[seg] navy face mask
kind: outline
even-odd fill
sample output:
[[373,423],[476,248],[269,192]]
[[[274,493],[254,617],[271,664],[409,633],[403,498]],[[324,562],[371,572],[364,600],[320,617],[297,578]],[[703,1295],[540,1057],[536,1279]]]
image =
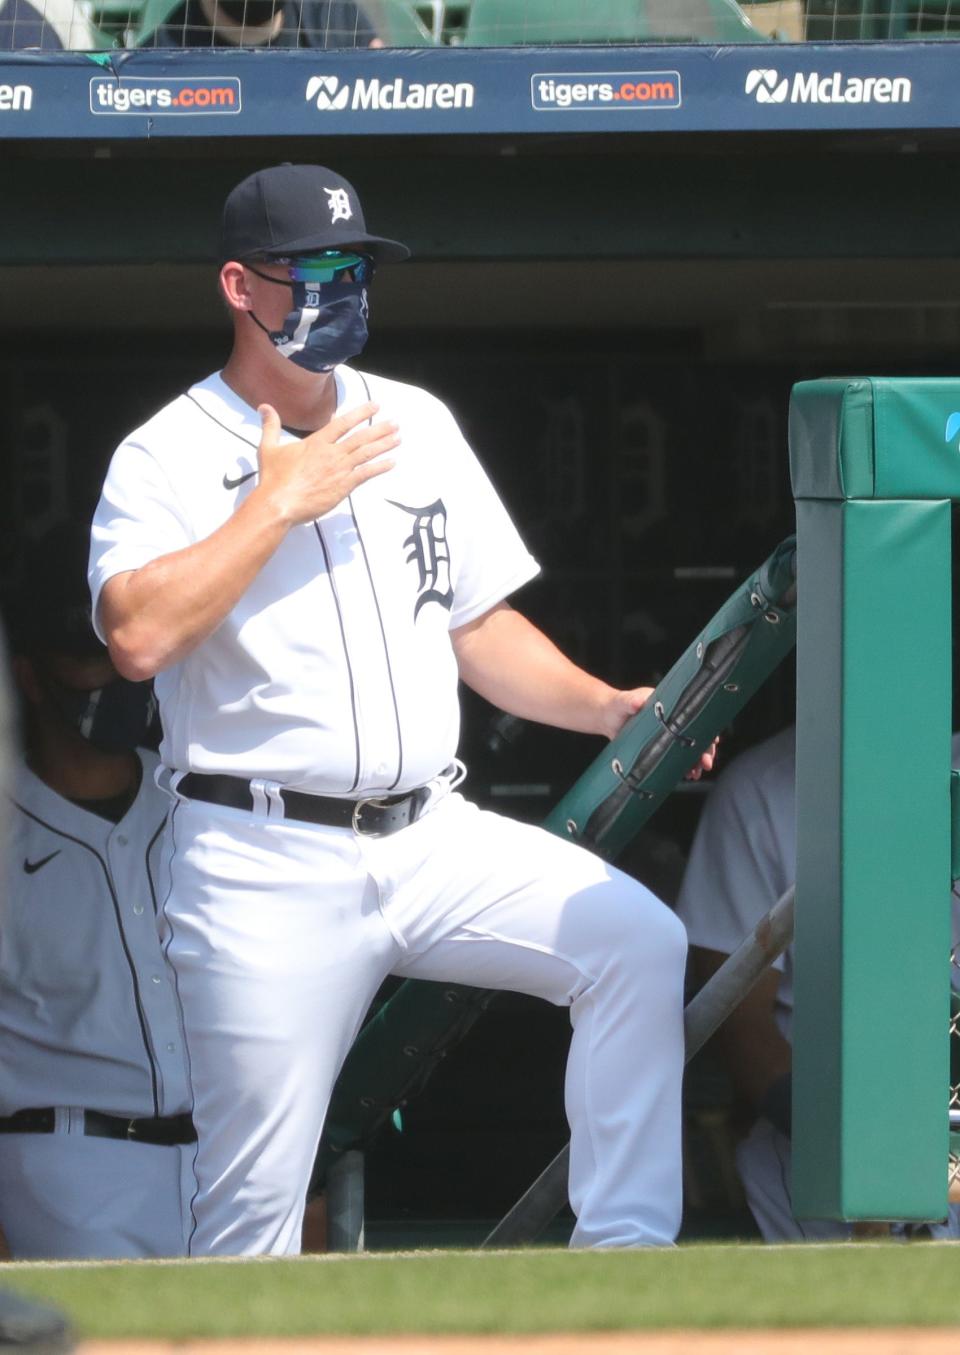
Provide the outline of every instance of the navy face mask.
[[48,680],[44,685],[51,701],[63,719],[101,752],[115,753],[129,750],[141,745],[156,714],[157,705],[151,681],[135,682],[119,678],[94,690],[79,690]]
[[289,280],[272,278],[247,263],[251,271],[266,281],[292,288],[293,306],[280,330],[270,330],[250,311],[251,318],[267,334],[279,353],[307,371],[324,373],[362,352],[368,339],[367,319],[369,315],[367,285],[373,274],[373,261],[365,256],[330,250],[326,255],[270,260],[287,266]]

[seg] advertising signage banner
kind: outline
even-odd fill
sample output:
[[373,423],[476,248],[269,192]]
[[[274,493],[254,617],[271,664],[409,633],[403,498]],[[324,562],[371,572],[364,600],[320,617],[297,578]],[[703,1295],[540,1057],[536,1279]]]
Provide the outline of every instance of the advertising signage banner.
[[948,128],[960,126],[960,42],[900,44],[752,45],[737,47],[625,47],[217,52],[130,51],[107,54],[3,53],[0,62],[0,138],[115,139],[204,136],[313,136],[492,134],[821,131]]

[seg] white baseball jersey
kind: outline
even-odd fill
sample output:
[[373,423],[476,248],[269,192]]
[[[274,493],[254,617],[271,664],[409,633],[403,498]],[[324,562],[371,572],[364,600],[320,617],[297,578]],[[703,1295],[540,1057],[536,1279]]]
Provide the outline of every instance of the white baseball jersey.
[[[359,486],[350,497],[319,520],[292,529],[221,626],[183,661],[155,680],[165,725],[160,757],[171,768],[257,777],[313,793],[345,795],[402,791],[425,783],[454,759],[459,733],[457,668],[448,632],[481,615],[534,575],[539,567],[524,547],[497,495],[444,404],[418,388],[340,367],[336,373],[339,412],[375,399],[380,418],[397,422],[401,437],[393,470]],[[261,419],[215,375],[190,389],[128,438],[114,455],[93,526],[90,580],[95,607],[106,580],[206,538],[225,522],[255,483]]]
[[[691,945],[731,955],[794,880],[796,857],[795,730],[792,726],[737,757],[717,780],[703,810],[678,899],[677,911],[686,926]],[[850,1225],[831,1221],[798,1221],[793,1217],[788,1188],[791,1152],[790,1140],[762,1117],[737,1149],[737,1160],[750,1205],[766,1240],[825,1240],[849,1235]],[[790,1041],[794,1003],[793,992],[794,950],[792,943],[773,964],[781,973],[773,1014],[783,1037]],[[960,1236],[960,1221],[956,1207],[951,1207],[950,1219],[938,1235]],[[953,890],[953,944],[960,938],[960,901]],[[952,748],[953,766],[960,766],[960,735],[954,734]]]
[[178,1006],[160,946],[157,918],[160,903],[159,850],[169,802],[154,784],[155,754],[139,751],[143,769],[140,791],[122,819],[114,824],[55,793],[23,766],[13,792],[12,828],[0,922],[0,1116],[31,1107],[73,1106],[132,1118],[166,1116],[189,1110],[190,1101]]

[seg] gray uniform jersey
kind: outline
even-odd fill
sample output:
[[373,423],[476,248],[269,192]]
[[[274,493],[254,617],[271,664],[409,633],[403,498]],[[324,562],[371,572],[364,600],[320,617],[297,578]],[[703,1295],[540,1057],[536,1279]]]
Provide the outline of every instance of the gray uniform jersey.
[[13,791],[12,828],[3,898],[0,902],[0,1115],[31,1107],[74,1106],[125,1116],[150,1117],[170,1115],[191,1109],[180,1020],[171,974],[161,951],[156,918],[163,887],[159,877],[159,842],[169,803],[154,783],[155,755],[141,750],[142,782],[135,801],[116,825],[56,794],[23,766]]

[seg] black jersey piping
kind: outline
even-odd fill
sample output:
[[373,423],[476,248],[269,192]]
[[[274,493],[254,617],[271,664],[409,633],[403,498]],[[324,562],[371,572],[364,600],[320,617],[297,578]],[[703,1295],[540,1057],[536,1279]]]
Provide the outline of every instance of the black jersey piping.
[[[403,767],[403,753],[402,732],[397,695],[381,609],[368,557],[351,495],[347,500],[365,564],[378,618],[395,717],[398,751],[397,775],[387,789],[392,790],[400,783]],[[357,372],[363,384],[368,403],[372,400],[371,392],[365,376]],[[372,427],[372,415],[367,424]]]
[[351,704],[355,738],[355,776],[347,792],[353,792],[358,787],[360,776],[360,733],[357,712],[356,690],[339,597],[334,580],[329,553],[319,522],[315,520],[313,526],[322,550],[332,594],[336,609],[350,687]]
[[[179,975],[169,959],[169,949],[173,939],[173,927],[167,911],[167,905],[173,890],[173,864],[176,854],[175,820],[180,804],[179,800],[174,806],[170,816],[171,838],[171,851],[169,864],[170,880],[161,908],[161,914],[168,930],[168,938],[163,951],[165,960],[173,975],[174,990],[179,1010],[180,1024],[187,1064],[187,1075],[190,1093],[190,1115],[194,1114],[196,1101],[190,1053],[179,987]],[[192,1224],[187,1241],[187,1256],[192,1255],[192,1244],[198,1225],[195,1209],[195,1203],[200,1192],[200,1182],[196,1167],[199,1145],[198,1135],[191,1165],[195,1186],[189,1205]]]
[[154,917],[158,916],[158,904],[156,890],[153,880],[149,860],[150,854],[166,823],[167,819],[166,814],[158,826],[148,843],[144,855],[144,863],[150,891]]
[[238,439],[244,442],[245,446],[253,448],[256,452],[259,443],[250,441],[239,433],[229,427],[218,419],[188,392],[185,397],[189,400],[204,414],[222,429]]
[[27,817],[58,836],[72,842],[90,852],[101,866],[111,898],[122,947],[130,972],[140,1030],[150,1069],[155,1118],[160,1116],[157,1067],[150,1044],[137,974],[125,933],[118,899],[107,864],[97,850],[88,843],[50,824],[14,800],[15,806]]
[[368,558],[351,496],[347,500],[365,564],[378,618],[389,682],[396,726],[398,750],[397,775],[388,788],[392,790],[397,786],[401,778],[403,766],[403,753],[402,734],[398,703],[381,609]]

